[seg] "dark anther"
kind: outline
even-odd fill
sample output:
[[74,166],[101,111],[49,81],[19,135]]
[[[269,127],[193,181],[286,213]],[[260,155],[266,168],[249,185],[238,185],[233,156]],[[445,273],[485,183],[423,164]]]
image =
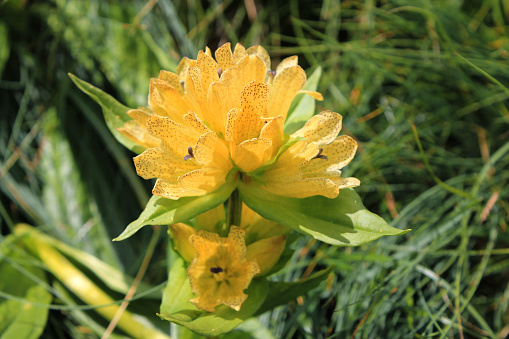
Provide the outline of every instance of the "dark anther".
[[276,71],[267,71],[267,74],[274,76],[276,76]]
[[221,77],[221,76],[223,72],[221,68],[218,68],[217,71],[219,77]]
[[327,156],[323,155],[322,156],[323,148],[320,148],[317,154],[314,158],[316,158],[323,159],[328,161],[328,160]]
[[194,158],[194,155],[192,147],[188,147],[188,155],[185,155],[184,158],[185,161],[189,160],[190,158]]
[[210,270],[210,272],[215,274],[223,272],[223,269],[220,267],[211,267]]

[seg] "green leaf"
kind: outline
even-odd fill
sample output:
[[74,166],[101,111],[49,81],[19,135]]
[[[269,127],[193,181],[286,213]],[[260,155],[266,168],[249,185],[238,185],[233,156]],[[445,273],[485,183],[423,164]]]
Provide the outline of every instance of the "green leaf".
[[130,108],[121,104],[114,98],[108,94],[88,83],[69,73],[69,75],[78,88],[88,95],[101,106],[106,123],[109,129],[116,139],[124,146],[130,150],[138,154],[142,153],[145,149],[145,148],[121,134],[117,129],[123,126],[128,121],[133,119],[126,113],[130,110]]
[[354,190],[350,188],[340,189],[338,197],[331,199],[321,196],[315,196],[301,199],[284,197],[270,193],[254,182],[248,183],[240,182],[238,187],[243,201],[252,209],[265,218],[276,221],[297,231],[329,244],[340,246],[357,246],[374,240],[387,235],[398,235],[408,232],[408,230],[399,230],[388,225],[382,218],[366,209],[363,205],[360,198]]
[[242,305],[240,311],[236,311],[227,306],[223,305],[217,307],[216,312],[206,312],[198,309],[188,301],[194,297],[186,272],[186,268],[182,259],[178,259],[174,264],[170,271],[168,283],[164,293],[159,316],[163,319],[179,324],[196,333],[205,336],[213,337],[229,332],[254,314],[263,302],[268,292],[267,286],[268,284],[265,279],[256,279],[252,281],[249,287],[245,292],[248,296],[246,300]]
[[42,305],[50,305],[53,296],[45,289],[48,287],[45,277],[45,272],[39,267],[31,263],[30,257],[23,252],[15,243],[16,236],[12,235],[3,240],[0,249],[0,275],[2,278],[0,282],[0,291],[2,297],[0,300],[0,338],[5,339],[25,338],[30,339],[34,339],[39,338],[45,327],[48,315],[48,308]]
[[141,214],[139,218],[128,225],[127,228],[113,241],[119,241],[127,239],[144,226],[149,225],[168,225],[189,220],[198,215],[218,206],[225,201],[226,201],[235,188],[235,183],[231,182],[223,185],[215,191],[203,196],[181,198],[177,200],[172,200],[156,196],[152,196],[145,209]]
[[[299,94],[292,104],[289,110],[288,116],[285,123],[284,132],[290,134],[291,134],[301,128],[315,113],[315,99],[307,94]],[[307,80],[303,90],[316,91],[322,72],[322,68],[319,66]]]
[[316,272],[306,279],[304,280],[293,282],[269,282],[269,292],[264,302],[255,315],[259,315],[280,305],[282,305],[294,300],[298,297],[304,295],[309,291],[317,287],[322,281],[326,280],[329,274],[332,270],[333,266],[331,266],[326,269]]

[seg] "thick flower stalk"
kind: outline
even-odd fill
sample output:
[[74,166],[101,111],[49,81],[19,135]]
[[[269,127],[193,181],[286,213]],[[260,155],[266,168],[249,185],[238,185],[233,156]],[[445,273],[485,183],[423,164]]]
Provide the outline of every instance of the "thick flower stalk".
[[149,107],[130,111],[129,115],[133,118],[119,131],[148,150],[134,159],[138,174],[146,179],[158,178],[152,194],[171,199],[177,199],[188,196],[198,196],[213,192],[229,180],[242,179],[250,182],[250,177],[256,177],[256,182],[272,193],[298,198],[321,195],[331,198],[337,196],[340,188],[358,186],[360,182],[354,178],[341,178],[339,170],[351,160],[357,148],[356,142],[346,135],[336,139],[341,127],[341,115],[331,112],[325,112],[310,119],[303,128],[290,136],[284,135],[283,130],[285,120],[292,101],[297,94],[305,93],[321,100],[321,94],[302,90],[307,78],[305,72],[297,63],[297,57],[291,57],[283,60],[274,71],[270,71],[270,59],[268,54],[260,45],[246,49],[238,43],[233,53],[228,42],[215,52],[215,61],[209,49],[199,52],[197,60],[182,59],[175,73],[162,71],[157,79],[152,79],[149,94]]

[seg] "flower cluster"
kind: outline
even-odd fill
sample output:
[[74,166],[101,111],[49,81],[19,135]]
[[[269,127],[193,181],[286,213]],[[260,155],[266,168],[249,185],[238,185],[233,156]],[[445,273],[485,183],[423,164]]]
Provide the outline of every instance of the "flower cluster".
[[243,174],[244,181],[256,175],[258,184],[271,193],[300,198],[318,195],[335,198],[341,188],[358,186],[360,182],[355,178],[340,178],[341,169],[352,159],[357,148],[356,142],[348,136],[337,137],[341,127],[341,115],[326,110],[310,119],[303,128],[289,136],[283,133],[284,123],[292,101],[297,94],[304,93],[321,101],[322,97],[319,93],[302,90],[306,80],[306,73],[297,63],[297,56],[285,59],[272,71],[268,53],[260,45],[246,49],[238,43],[232,53],[229,42],[215,51],[215,61],[209,49],[198,54],[197,60],[182,59],[175,73],[162,71],[157,79],[152,79],[149,94],[149,107],[132,110],[128,113],[133,119],[120,129],[121,133],[148,149],[134,159],[138,174],[146,179],[158,178],[152,194],[171,199],[177,199],[188,196],[200,196],[214,191],[224,184],[232,170]]

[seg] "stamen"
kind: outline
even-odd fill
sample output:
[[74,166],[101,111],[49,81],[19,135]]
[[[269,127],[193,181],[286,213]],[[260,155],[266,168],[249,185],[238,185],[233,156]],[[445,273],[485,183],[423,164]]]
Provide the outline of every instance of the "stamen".
[[316,156],[311,159],[323,159],[327,161],[328,161],[328,157],[324,155],[322,155],[323,149],[324,148],[319,148],[319,150]]
[[267,74],[274,76],[272,77],[276,76],[276,71],[267,71]]
[[220,267],[211,267],[210,270],[211,273],[217,274],[223,272],[223,269]]
[[192,147],[188,147],[188,155],[185,155],[184,158],[185,161],[189,160],[190,158],[194,158],[194,155]]
[[221,76],[223,72],[221,68],[218,68],[217,71],[219,77],[221,77]]

